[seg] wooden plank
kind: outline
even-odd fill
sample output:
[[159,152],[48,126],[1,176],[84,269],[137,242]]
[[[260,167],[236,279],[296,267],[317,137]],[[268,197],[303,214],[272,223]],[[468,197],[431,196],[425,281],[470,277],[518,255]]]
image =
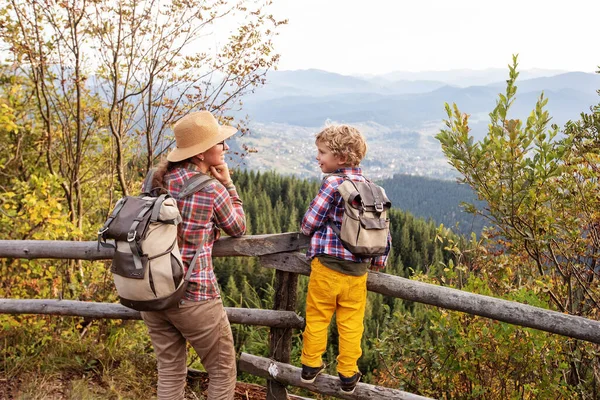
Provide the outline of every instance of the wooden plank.
[[515,325],[527,327],[600,344],[600,321],[593,320],[502,299],[467,292],[456,289],[425,283],[377,272],[369,273],[367,286],[369,290],[388,296],[398,297],[404,299],[480,316]]
[[431,400],[431,399],[410,393],[398,390],[362,383],[358,384],[354,393],[350,394],[343,393],[340,388],[338,377],[324,374],[319,375],[313,384],[309,384],[303,383],[300,378],[301,372],[301,368],[262,357],[252,355],[245,353],[241,353],[237,369],[260,377],[274,379],[285,385],[290,385],[307,389],[313,392],[344,399],[375,399],[384,400],[388,399],[392,400]]
[[[187,370],[187,377],[190,379],[198,379],[205,376],[208,373],[192,368],[188,367]],[[287,398],[290,400],[314,400],[314,399],[301,396],[292,394],[287,394]]]
[[288,253],[285,253],[261,256],[260,261],[261,266],[273,269],[309,276],[310,274],[310,266],[304,254],[297,252],[292,252]]
[[[369,274],[368,283],[369,290],[386,295],[485,317],[500,321],[541,330],[600,344],[600,322],[588,319],[486,296],[465,292],[455,289],[419,282],[386,274],[373,272]],[[0,257],[35,258],[72,258],[101,259],[107,256],[90,255],[91,247],[95,253],[95,242],[12,241],[0,241]],[[302,254],[297,252],[266,255],[261,257],[261,265],[279,270],[309,275],[310,267]],[[306,238],[296,233],[270,236],[273,242],[290,243],[298,239],[297,245]],[[61,247],[59,243],[65,243],[78,248],[77,256]],[[33,243],[40,242],[44,248],[23,246],[23,243]],[[221,245],[227,240],[235,241],[239,238],[225,238]],[[280,240],[281,235],[286,238]]]
[[244,236],[237,238],[226,237],[218,240],[215,244],[213,251],[213,256],[259,256],[278,253],[295,251],[308,248],[310,238],[298,232],[286,232],[288,233],[262,235]]
[[[276,276],[276,290],[273,309],[278,311],[289,312],[295,312],[296,308],[298,275],[291,273],[281,271],[277,271]],[[288,328],[284,328],[272,327],[270,337],[270,357],[282,362],[289,363],[290,358],[292,335],[292,330]]]
[[[35,299],[31,300],[15,299],[0,299],[0,313],[11,314],[39,314],[86,317],[96,319],[104,318],[113,319],[141,319],[140,313],[119,304],[110,303],[87,302],[68,300],[49,300]],[[283,328],[303,329],[304,319],[292,311],[283,311],[225,307],[230,323]]]
[[[96,241],[77,242],[73,241],[57,241],[35,240],[24,241],[16,240],[0,240],[0,258],[49,259],[69,259],[96,260],[111,259],[114,251],[113,249],[100,247],[99,249]],[[224,237],[214,243],[213,256],[217,257],[234,256],[255,256],[300,250],[308,247],[309,238],[297,232],[288,232],[288,233],[264,235],[243,236],[239,238]]]
[[[471,314],[489,318],[499,321],[540,330],[600,344],[600,321],[593,320],[497,298],[467,292],[456,289],[426,283],[378,272],[369,272],[367,284],[368,290],[385,295]],[[302,253],[284,253],[260,257],[262,266],[306,275],[310,275],[310,266]]]
[[[274,301],[274,310],[290,311],[294,311],[296,307],[297,290],[298,274],[276,270],[276,291]],[[290,363],[290,358],[292,335],[292,329],[288,328],[271,328],[270,335],[270,358],[283,363]],[[288,397],[286,386],[275,380],[267,379],[267,400],[286,400]]]

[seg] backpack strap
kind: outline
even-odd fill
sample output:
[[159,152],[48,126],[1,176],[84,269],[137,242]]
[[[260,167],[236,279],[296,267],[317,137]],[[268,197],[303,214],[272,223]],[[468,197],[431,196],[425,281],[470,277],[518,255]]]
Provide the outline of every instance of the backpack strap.
[[133,257],[135,268],[140,270],[144,268],[143,267],[141,259],[142,255],[142,252],[136,240],[137,236],[137,228],[143,218],[154,206],[159,200],[161,204],[164,199],[165,195],[161,195],[156,201],[150,200],[146,201],[143,208],[138,214],[134,220],[128,232],[127,241],[130,247]]
[[152,186],[153,179],[154,175],[158,168],[154,167],[149,170],[143,182],[141,190],[141,196],[157,197],[161,193],[167,194],[169,193],[167,189],[161,186],[153,187]]
[[[333,231],[338,238],[340,237],[341,233],[340,229],[339,229],[331,219],[327,219],[327,224]],[[341,177],[345,180],[351,181],[348,175],[340,173],[331,173],[324,176],[323,179],[324,180],[331,176],[336,176]]]
[[340,229],[335,225],[331,219],[328,219],[327,221],[327,225],[331,228],[338,238],[340,237],[341,233]]
[[360,213],[362,214],[365,208],[366,208],[365,205],[363,197],[360,192],[356,184],[356,182],[348,178],[347,181],[349,181],[352,185],[354,187],[355,191],[354,193],[350,193],[346,202],[347,203],[351,205],[354,203],[357,198],[361,199],[360,200],[360,208],[358,208]]
[[[184,182],[182,190],[177,198],[179,200],[183,199],[203,189],[213,182],[218,181],[205,174],[201,173],[193,176]],[[151,218],[151,222],[157,222],[162,204],[166,198],[171,196],[163,194],[159,196],[155,204]],[[144,183],[143,188],[148,188],[147,184],[152,183],[152,176],[155,169],[153,169],[148,175]],[[181,221],[181,216],[175,221],[172,222],[176,225]]]
[[[336,176],[343,177],[345,181],[349,181],[354,187],[356,191],[356,193],[351,194],[345,202],[352,204],[359,195],[359,191],[356,185],[355,181],[351,180],[349,176],[345,174],[337,173],[332,173],[327,175],[322,179],[325,179],[330,176]],[[363,176],[363,177],[366,181],[370,183],[370,180]],[[361,197],[361,203],[363,209],[364,207],[364,202],[363,204],[362,199]]]
[[193,268],[200,253],[200,251],[202,247],[199,247],[197,251],[195,253],[193,257],[188,266],[188,269],[184,278],[185,281],[189,281],[194,268]]
[[204,173],[199,173],[194,175],[186,181],[184,182],[182,190],[179,194],[178,197],[179,200],[183,199],[195,193],[200,191],[206,187],[210,184],[217,181],[217,180]]
[[169,196],[165,194],[161,194],[157,199],[154,204],[152,214],[150,219],[150,223],[157,222],[160,212],[161,207],[166,198],[171,196]]
[[108,229],[113,220],[114,220],[123,206],[125,202],[126,198],[121,198],[117,203],[113,211],[105,223],[102,227],[97,233],[98,237],[98,251],[100,246],[108,248],[116,248],[116,246],[106,242],[106,239],[104,238],[104,234]]
[[[183,199],[201,190],[213,182],[217,182],[217,180],[204,173],[197,173],[184,182],[182,189],[177,199]],[[161,189],[166,191],[166,189],[158,187],[156,188],[152,188],[152,182],[154,174],[158,168],[151,168],[147,174],[142,185],[142,195],[145,194],[154,197],[152,193],[156,190]]]
[[154,167],[156,168],[151,168],[148,172],[143,182],[142,187],[142,194],[150,194],[152,191],[152,187],[151,187],[154,174],[158,168]]

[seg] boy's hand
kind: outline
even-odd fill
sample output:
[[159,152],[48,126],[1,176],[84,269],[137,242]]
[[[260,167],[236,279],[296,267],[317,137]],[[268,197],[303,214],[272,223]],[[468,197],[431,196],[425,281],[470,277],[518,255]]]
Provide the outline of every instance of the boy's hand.
[[211,173],[215,179],[219,180],[224,186],[226,186],[232,183],[232,179],[231,178],[229,169],[227,164],[225,163],[215,166],[211,166],[210,169]]

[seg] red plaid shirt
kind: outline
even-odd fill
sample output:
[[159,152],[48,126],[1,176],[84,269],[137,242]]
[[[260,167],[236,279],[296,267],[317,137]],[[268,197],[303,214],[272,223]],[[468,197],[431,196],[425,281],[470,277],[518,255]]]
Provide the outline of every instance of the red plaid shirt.
[[[340,229],[344,211],[343,200],[337,188],[345,179],[341,176],[330,175],[324,179],[318,194],[312,201],[302,220],[301,229],[302,233],[308,236],[312,235],[306,258],[311,259],[321,254],[327,255],[341,259],[356,262],[371,262],[371,268],[377,270],[385,267],[391,245],[391,238],[388,234],[388,244],[384,255],[373,258],[361,258],[354,255],[345,248],[333,230],[326,223],[331,219]],[[367,181],[360,168],[342,168],[335,171],[336,174],[347,175],[352,181],[363,182]]]
[[[233,185],[226,187],[217,182],[209,185],[204,189],[182,200],[176,200],[183,220],[179,228],[179,232],[183,239],[179,246],[185,267],[189,264],[198,248],[201,248],[196,264],[195,269],[190,278],[190,284],[184,298],[193,301],[198,301],[220,297],[220,293],[212,262],[212,250],[214,242],[220,237],[220,228],[229,235],[237,237],[243,235],[246,229],[245,215],[242,206],[242,202]],[[184,182],[201,171],[192,163],[187,163],[166,173],[164,177],[164,182],[169,193],[176,198],[181,191]]]

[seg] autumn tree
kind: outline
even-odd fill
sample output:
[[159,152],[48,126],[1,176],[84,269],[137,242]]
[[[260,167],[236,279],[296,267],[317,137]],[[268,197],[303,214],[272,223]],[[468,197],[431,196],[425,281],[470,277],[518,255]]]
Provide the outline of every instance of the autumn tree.
[[[116,172],[121,190],[126,193],[131,176],[127,179],[124,162],[124,148],[142,140],[146,142],[144,151],[135,151],[136,156],[145,157],[144,172],[172,143],[172,138],[166,138],[165,134],[172,123],[192,110],[205,109],[222,116],[229,110],[236,107],[241,96],[264,82],[265,73],[276,64],[279,56],[273,50],[272,38],[277,27],[286,21],[276,21],[267,11],[270,1],[241,0],[236,2],[217,0],[197,2],[184,2],[171,0],[159,1],[97,1],[89,15],[91,21],[96,53],[99,58],[97,85],[103,95],[108,111],[107,125],[115,145],[114,155]],[[231,24],[233,20],[242,21],[222,44],[210,45],[206,38],[222,24]]]
[[[241,0],[233,3],[220,0],[198,2],[184,2],[173,0],[155,1],[51,0],[46,2],[3,0],[0,39],[8,49],[7,65],[11,65],[15,75],[28,77],[35,113],[29,116],[40,119],[47,171],[60,177],[69,206],[70,216],[82,229],[85,210],[82,188],[84,182],[94,183],[90,186],[111,190],[98,181],[98,172],[83,164],[90,152],[100,153],[99,146],[110,152],[111,156],[101,163],[108,174],[117,178],[117,190],[127,193],[134,177],[148,169],[155,159],[167,149],[173,140],[164,136],[172,123],[192,110],[207,109],[228,120],[227,111],[240,106],[240,97],[264,82],[265,73],[279,61],[271,40],[281,22],[267,12],[270,1]],[[222,26],[229,26],[230,32],[220,38],[211,34]],[[132,156],[145,159],[141,172],[136,168],[139,164]]]
[[[220,0],[197,2],[170,0],[159,1],[57,0],[0,0],[0,44],[2,48],[0,102],[3,106],[3,116],[13,123],[2,130],[3,148],[15,151],[6,153],[0,183],[6,214],[5,237],[14,239],[47,238],[78,240],[92,238],[114,203],[115,198],[128,193],[150,166],[173,142],[167,134],[169,126],[184,114],[197,109],[207,109],[232,123],[229,111],[240,107],[240,97],[264,82],[265,73],[279,60],[271,41],[282,21],[276,20],[267,12],[271,1],[241,0],[233,3]],[[73,298],[95,287],[93,275],[100,270],[73,263],[63,272],[62,295]],[[13,260],[7,268],[18,277],[20,260]],[[48,261],[34,261],[42,266]],[[221,26],[227,27],[220,37]]]
[[85,2],[51,2],[44,4],[35,1],[21,2],[12,0],[4,4],[1,39],[9,48],[8,64],[13,66],[13,75],[17,77],[27,76],[28,81],[21,80],[24,89],[32,93],[28,117],[39,119],[39,130],[43,133],[41,146],[46,161],[45,168],[51,174],[59,177],[68,207],[70,219],[79,229],[83,229],[84,202],[83,185],[91,175],[91,168],[83,163],[87,153],[96,151],[94,139],[101,128],[101,111],[86,83],[89,70],[86,66],[85,46],[87,41],[88,22],[85,17]]

